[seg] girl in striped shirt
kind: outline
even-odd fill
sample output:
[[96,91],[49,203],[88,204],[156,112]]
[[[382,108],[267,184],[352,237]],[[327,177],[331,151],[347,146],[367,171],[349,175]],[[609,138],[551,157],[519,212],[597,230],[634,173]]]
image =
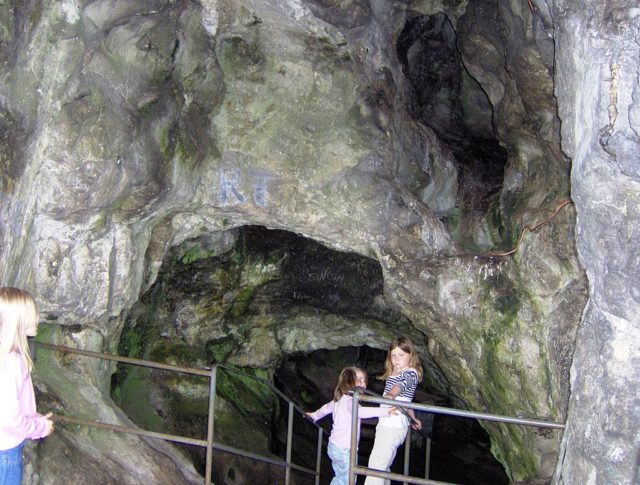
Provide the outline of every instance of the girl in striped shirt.
[[[422,366],[414,345],[411,340],[405,337],[398,337],[390,344],[385,362],[385,373],[378,378],[386,381],[383,397],[408,402],[412,401],[418,384],[421,382],[423,374]],[[405,440],[410,420],[404,415],[399,413],[392,416],[380,418],[376,430],[374,444],[369,460],[368,467],[376,470],[389,471],[395,457],[397,449]],[[365,485],[388,485],[391,481],[369,476],[365,479]],[[421,423],[415,419],[412,426],[416,429],[420,429]],[[408,409],[407,414],[414,416],[413,410]]]

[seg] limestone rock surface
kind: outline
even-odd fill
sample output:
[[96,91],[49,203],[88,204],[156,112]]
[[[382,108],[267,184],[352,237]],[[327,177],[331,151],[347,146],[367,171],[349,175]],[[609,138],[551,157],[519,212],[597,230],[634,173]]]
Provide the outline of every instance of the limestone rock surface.
[[[487,426],[494,451],[514,481],[552,479],[566,483],[634,482],[638,435],[637,301],[638,99],[638,7],[629,0],[570,2],[409,1],[187,0],[33,1],[0,4],[0,282],[28,288],[36,295],[44,319],[55,329],[39,337],[97,350],[116,351],[129,312],[156,280],[170,249],[195,239],[211,238],[207,251],[224,251],[238,226],[259,225],[304,235],[334,249],[374,258],[381,265],[385,300],[411,322],[405,332],[420,335],[461,403],[477,411],[542,418],[569,423],[565,434]],[[69,463],[68,477],[100,472],[108,479],[167,460],[180,464],[180,457],[166,450],[156,456],[142,440],[70,429],[61,432],[57,449],[83,449],[88,458],[106,454],[111,462]],[[87,405],[108,419],[127,420],[108,396],[112,368],[106,365],[78,370],[74,392],[87,395],[73,400],[64,377],[39,364],[36,377],[51,406],[70,414],[86,414]],[[62,472],[49,443],[37,452],[33,483]],[[418,70],[429,43],[447,47],[456,60],[439,58],[444,73]],[[180,336],[186,340],[201,338],[191,319],[198,309],[184,305]],[[157,483],[190,483],[194,478],[188,466],[176,465],[174,475],[157,476]],[[256,330],[243,345],[269,350],[275,342]],[[291,333],[277,340],[289,352],[300,350]],[[417,90],[418,82],[434,78],[433,90]],[[254,277],[276,277],[267,267]],[[66,359],[56,356],[50,365],[62,366]],[[449,129],[439,134],[434,120]],[[299,333],[309,326],[297,319]],[[125,458],[108,453],[117,448]]]

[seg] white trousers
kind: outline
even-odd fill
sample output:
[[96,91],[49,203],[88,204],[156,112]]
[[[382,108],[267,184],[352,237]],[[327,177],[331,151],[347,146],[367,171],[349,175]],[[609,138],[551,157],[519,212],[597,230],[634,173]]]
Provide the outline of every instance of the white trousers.
[[[373,448],[369,458],[368,467],[374,469],[384,471],[389,471],[395,457],[397,449],[404,441],[407,434],[408,428],[400,428],[384,426],[377,424]],[[365,485],[389,485],[391,481],[376,477],[366,476]]]

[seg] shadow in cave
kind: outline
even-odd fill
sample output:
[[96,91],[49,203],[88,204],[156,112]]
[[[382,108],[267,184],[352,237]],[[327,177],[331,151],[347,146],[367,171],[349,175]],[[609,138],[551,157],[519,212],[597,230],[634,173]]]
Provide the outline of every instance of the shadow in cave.
[[[383,392],[384,382],[375,378],[383,373],[386,351],[363,346],[359,347],[345,347],[334,350],[318,350],[306,355],[300,354],[289,356],[275,372],[274,380],[277,387],[306,410],[312,411],[331,400],[338,374],[343,367],[355,365],[366,370],[369,380],[368,389],[379,394]],[[433,480],[462,484],[507,484],[509,480],[503,468],[491,454],[489,436],[476,420],[442,415],[435,415],[431,446],[429,478]],[[425,477],[426,440],[418,433],[412,433],[409,475]],[[358,455],[358,464],[366,465],[372,448],[377,419],[363,420]],[[416,393],[415,402],[451,407],[451,401],[428,386],[428,374]],[[404,447],[400,447],[391,471],[403,474]],[[325,430],[325,448],[331,429],[331,417],[326,417],[318,422]],[[329,460],[325,453],[323,476],[332,476]],[[359,477],[357,484],[364,483],[364,477]],[[301,446],[299,450],[314,448],[310,445],[306,447]],[[300,457],[300,459],[309,461],[312,457]],[[286,446],[283,442],[277,446]]]
[[[466,68],[457,45],[457,32],[446,14],[438,13],[433,15],[416,15],[407,21],[397,40],[396,52],[409,86],[409,110],[414,119],[433,130],[442,141],[451,149],[460,173],[459,194],[460,204],[472,227],[474,217],[481,217],[491,206],[496,204],[503,185],[504,173],[508,158],[507,150],[498,143],[495,135],[493,107],[487,94]],[[470,237],[471,228],[462,223],[464,237]],[[499,238],[504,238],[510,231],[501,230]]]

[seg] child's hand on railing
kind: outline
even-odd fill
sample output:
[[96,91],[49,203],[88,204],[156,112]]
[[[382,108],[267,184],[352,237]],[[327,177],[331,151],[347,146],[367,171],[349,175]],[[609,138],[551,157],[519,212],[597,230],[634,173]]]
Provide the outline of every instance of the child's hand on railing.
[[422,422],[414,417],[412,417],[411,428],[414,430],[418,431],[422,429]]
[[51,434],[54,430],[53,413],[50,412],[45,415],[44,414],[45,422],[45,432],[44,436],[47,436]]

